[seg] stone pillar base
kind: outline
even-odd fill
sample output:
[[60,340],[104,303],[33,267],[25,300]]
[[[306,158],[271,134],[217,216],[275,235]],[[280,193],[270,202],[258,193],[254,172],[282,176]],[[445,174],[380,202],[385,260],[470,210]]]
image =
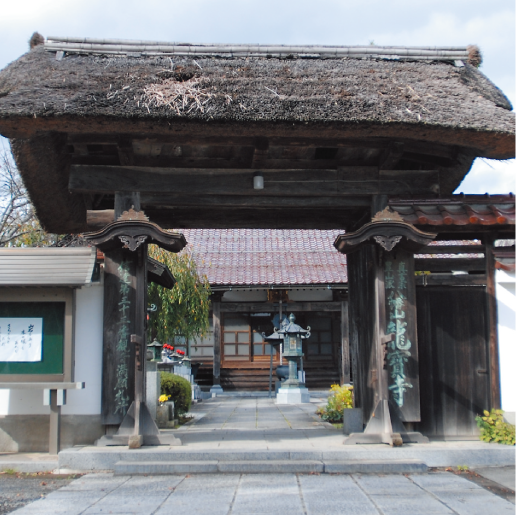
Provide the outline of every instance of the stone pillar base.
[[223,390],[221,386],[219,385],[213,385],[210,389],[211,396],[214,397],[223,393]]
[[278,391],[276,399],[276,404],[293,404],[310,403],[310,397],[308,389],[303,387],[295,388],[287,388],[281,387]]

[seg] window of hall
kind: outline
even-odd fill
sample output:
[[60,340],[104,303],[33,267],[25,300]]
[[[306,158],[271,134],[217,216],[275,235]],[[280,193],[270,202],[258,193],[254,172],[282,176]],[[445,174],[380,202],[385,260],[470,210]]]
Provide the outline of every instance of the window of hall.
[[[240,360],[259,361],[265,359],[269,359],[271,351],[271,345],[263,340],[263,333],[267,335],[273,333],[272,315],[253,314],[249,315],[232,314],[228,314],[223,317],[222,330],[223,356],[227,360]],[[277,351],[273,350],[275,360],[279,359]]]
[[306,350],[308,358],[314,357],[329,358],[333,355],[333,349],[335,345],[339,340],[338,323],[330,316],[306,316],[307,323],[311,328],[311,336],[306,341]]
[[204,337],[194,338],[190,343],[190,347],[191,357],[199,357],[212,358],[214,353],[214,343],[213,328],[213,324],[212,320],[209,320],[209,328],[207,332]]
[[239,315],[232,314],[224,317],[223,328],[223,353],[226,358],[239,359],[239,360],[250,359],[250,336],[251,332],[249,322],[247,317]]

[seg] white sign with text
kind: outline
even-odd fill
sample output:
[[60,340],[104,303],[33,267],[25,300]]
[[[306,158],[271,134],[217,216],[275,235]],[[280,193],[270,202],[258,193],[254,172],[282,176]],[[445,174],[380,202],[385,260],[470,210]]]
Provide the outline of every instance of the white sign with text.
[[16,318],[0,318],[0,362],[38,362],[42,360],[43,320],[43,318]]

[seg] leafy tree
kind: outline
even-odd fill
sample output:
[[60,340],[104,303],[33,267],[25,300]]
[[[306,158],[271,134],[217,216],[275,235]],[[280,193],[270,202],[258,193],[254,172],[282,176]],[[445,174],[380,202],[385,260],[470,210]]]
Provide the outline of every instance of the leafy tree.
[[46,233],[41,226],[36,216],[35,211],[10,152],[2,145],[0,149],[0,247],[11,246],[15,247],[46,246],[54,244],[57,239],[56,235]]
[[164,250],[154,245],[149,245],[149,256],[168,266],[176,281],[172,291],[155,284],[149,284],[149,303],[157,305],[157,311],[150,314],[149,321],[151,336],[156,338],[161,342],[173,342],[175,337],[182,336],[188,341],[202,336],[207,332],[209,325],[209,306],[210,286],[206,276],[200,277],[197,270],[197,266],[193,256],[192,247],[188,246],[180,253],[176,254]]

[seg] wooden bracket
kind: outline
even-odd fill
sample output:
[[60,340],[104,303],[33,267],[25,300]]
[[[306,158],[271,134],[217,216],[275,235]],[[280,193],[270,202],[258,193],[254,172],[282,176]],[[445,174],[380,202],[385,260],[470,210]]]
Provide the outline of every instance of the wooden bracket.
[[137,369],[139,371],[143,371],[142,352],[143,338],[135,334],[132,334],[130,338],[130,342],[135,345],[135,357]]

